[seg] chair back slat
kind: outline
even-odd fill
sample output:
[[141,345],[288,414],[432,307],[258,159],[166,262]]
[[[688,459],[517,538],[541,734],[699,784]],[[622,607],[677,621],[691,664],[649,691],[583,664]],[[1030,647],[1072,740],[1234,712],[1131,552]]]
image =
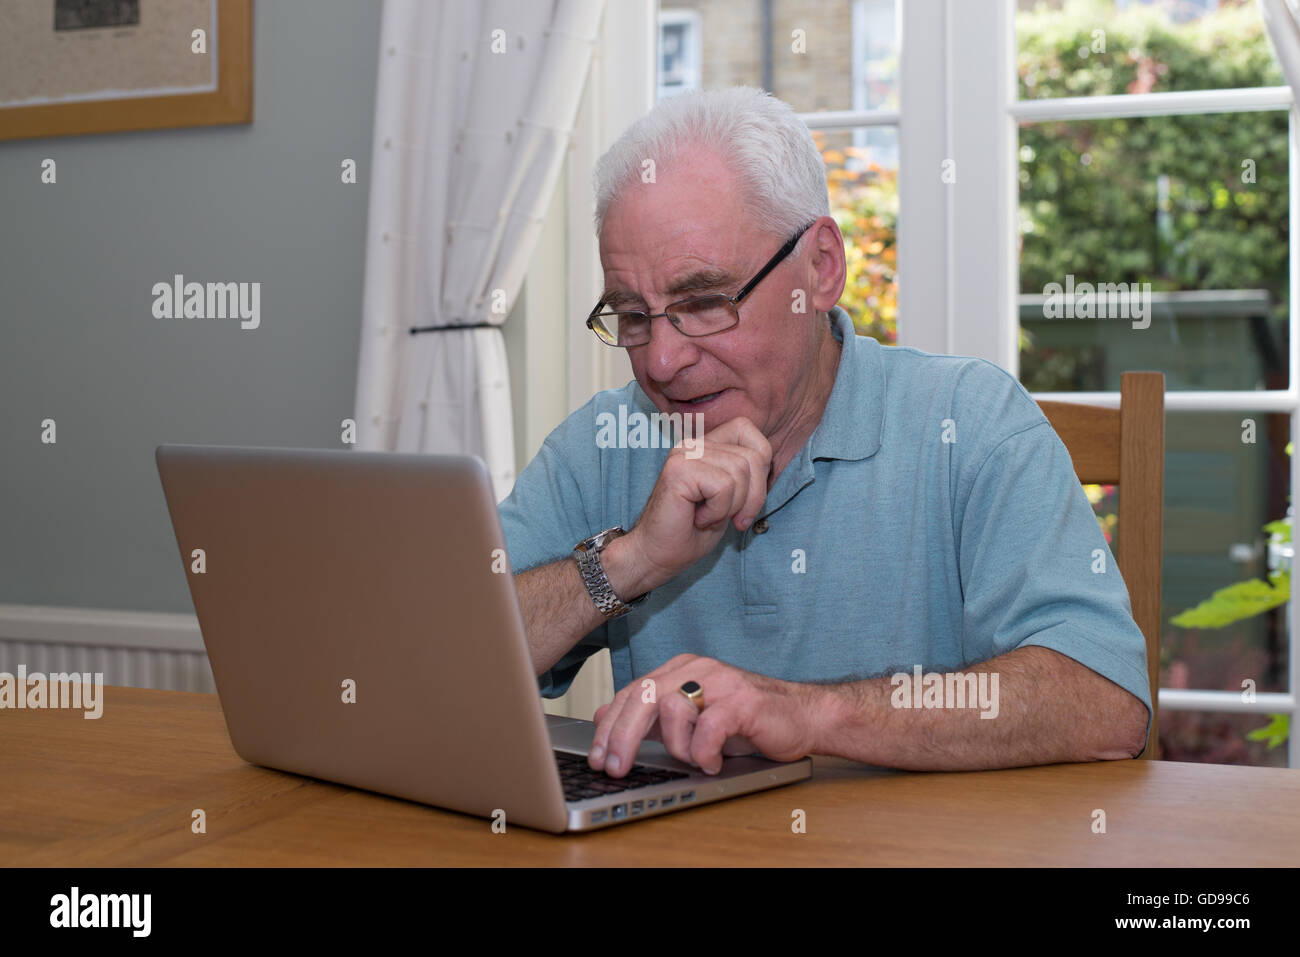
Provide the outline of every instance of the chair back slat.
[[1150,737],[1143,758],[1158,758],[1158,691],[1161,614],[1164,448],[1164,374],[1157,372],[1126,372],[1121,375],[1121,403],[1119,409],[1052,401],[1038,403],[1068,451],[1081,484],[1110,484],[1119,486],[1116,560],[1128,590],[1133,616],[1146,641],[1149,686],[1153,708]]

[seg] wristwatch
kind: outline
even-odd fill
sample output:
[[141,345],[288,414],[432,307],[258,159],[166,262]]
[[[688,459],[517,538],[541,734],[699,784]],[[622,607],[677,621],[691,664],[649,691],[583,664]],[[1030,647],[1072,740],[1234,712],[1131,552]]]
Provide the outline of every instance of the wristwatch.
[[607,619],[613,619],[628,613],[632,608],[640,605],[649,597],[649,592],[625,603],[615,594],[602,566],[599,555],[608,544],[625,533],[621,526],[614,526],[584,540],[575,546],[574,555],[584,582],[596,606]]

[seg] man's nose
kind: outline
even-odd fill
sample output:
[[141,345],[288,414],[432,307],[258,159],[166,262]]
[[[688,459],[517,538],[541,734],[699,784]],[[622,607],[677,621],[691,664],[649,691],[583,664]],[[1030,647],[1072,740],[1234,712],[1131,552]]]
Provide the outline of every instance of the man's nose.
[[651,339],[646,345],[647,373],[655,382],[668,383],[682,370],[695,362],[699,351],[692,339],[679,331],[667,316],[660,316],[651,320]]

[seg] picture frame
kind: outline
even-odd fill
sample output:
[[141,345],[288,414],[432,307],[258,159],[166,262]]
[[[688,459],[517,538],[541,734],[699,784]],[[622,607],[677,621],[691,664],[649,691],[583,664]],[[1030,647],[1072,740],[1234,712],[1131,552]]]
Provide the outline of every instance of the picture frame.
[[[95,52],[100,53],[98,71],[88,68],[86,83],[102,85],[103,90],[52,102],[6,105],[4,79],[12,83],[20,74],[0,75],[0,141],[141,130],[244,123],[252,123],[252,0],[196,0],[196,5],[207,8],[208,24],[215,33],[206,37],[206,56],[215,56],[216,63],[205,68],[217,81],[202,92],[164,92],[141,95],[140,90],[115,90],[113,70],[131,71],[146,68],[138,57],[130,59],[96,45]],[[130,37],[127,30],[138,29],[143,17],[140,10],[151,11],[150,27],[165,17],[176,17],[176,7],[162,6],[155,0],[53,0],[44,0],[55,13],[53,31],[60,31],[60,42],[67,44],[84,32],[80,28],[91,27],[99,36],[89,37],[98,44],[106,31],[118,30],[108,40]],[[12,7],[3,17],[11,20],[7,42],[20,52],[43,42],[49,45],[50,29],[36,23],[30,6],[21,19]],[[188,20],[170,26],[165,36],[175,42],[167,51],[174,62],[180,62],[177,50],[191,54]],[[136,22],[127,22],[126,30],[111,20],[101,26],[94,18],[124,15],[135,11]],[[26,91],[36,82],[32,74],[49,73],[48,67],[21,77]],[[29,27],[26,38],[16,24],[21,20]],[[38,95],[26,99],[58,99]],[[69,57],[66,46],[58,54]]]

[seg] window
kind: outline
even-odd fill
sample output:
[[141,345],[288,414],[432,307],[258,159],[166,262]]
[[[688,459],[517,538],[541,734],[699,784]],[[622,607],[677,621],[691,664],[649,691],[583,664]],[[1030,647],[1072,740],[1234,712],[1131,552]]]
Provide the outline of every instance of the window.
[[[1153,368],[1166,373],[1166,481],[1160,685],[1162,758],[1285,766],[1287,754],[1249,736],[1274,714],[1294,715],[1294,647],[1289,624],[1289,580],[1270,577],[1283,563],[1273,529],[1290,538],[1291,448],[1298,403],[1291,295],[1294,132],[1288,111],[1291,105],[1256,5],[1197,0],[1056,0],[1019,3],[1014,17],[1016,94],[1007,108],[1017,125],[1016,147],[1008,162],[1014,170],[1019,212],[1003,241],[1018,250],[1018,304],[999,321],[1018,323],[1019,376],[1036,397],[1115,404],[1122,371]],[[1103,526],[1113,526],[1114,490],[1091,490]],[[1229,595],[1255,592],[1259,605],[1233,617]],[[1289,764],[1299,764],[1293,735]]]
[[[853,0],[852,14],[853,70],[852,83],[853,93],[852,108],[856,111],[898,111],[898,20],[895,0]],[[898,147],[896,129],[883,127],[853,130],[853,145],[860,149],[868,149],[881,167],[897,169]]]
[[700,16],[695,11],[680,9],[665,9],[659,13],[657,95],[660,99],[700,87]]
[[759,4],[748,0],[695,0],[690,4],[661,10],[657,88],[660,99],[686,89],[748,85],[766,89],[802,113],[826,162],[832,212],[847,241],[849,276],[842,305],[853,318],[858,331],[892,345],[897,339],[897,282],[894,269],[898,210],[898,94],[899,14],[896,0],[846,0],[816,5],[779,0]]

